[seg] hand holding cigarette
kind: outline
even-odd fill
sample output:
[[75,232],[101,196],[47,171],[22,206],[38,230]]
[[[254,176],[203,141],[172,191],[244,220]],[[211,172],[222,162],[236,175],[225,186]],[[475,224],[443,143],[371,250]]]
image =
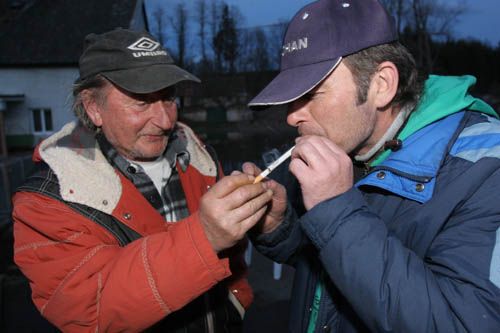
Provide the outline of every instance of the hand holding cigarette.
[[262,172],[255,178],[254,183],[254,184],[259,182],[269,175],[270,173],[285,161],[291,156],[291,153],[295,146],[293,146],[276,160],[272,163]]
[[[265,184],[265,188],[271,190],[273,194],[272,199],[268,206],[264,216],[259,223],[257,223],[253,229],[259,233],[269,233],[276,229],[284,220],[287,204],[287,194],[284,186],[273,179],[269,179]],[[246,162],[242,166],[242,171],[248,175],[254,175],[261,171],[254,163]],[[268,169],[260,174],[256,180],[254,177],[254,186],[262,184],[256,184],[268,175],[277,165],[271,167],[271,164]],[[290,151],[284,154],[283,161],[287,159],[290,155]],[[280,164],[277,159],[275,164]]]

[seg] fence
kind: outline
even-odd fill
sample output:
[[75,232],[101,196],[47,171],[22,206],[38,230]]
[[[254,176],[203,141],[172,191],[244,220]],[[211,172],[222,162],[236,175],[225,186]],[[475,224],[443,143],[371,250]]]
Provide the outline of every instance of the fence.
[[22,155],[9,157],[0,159],[0,222],[2,222],[10,216],[11,204],[11,196],[14,192],[34,170],[35,167],[30,155]]

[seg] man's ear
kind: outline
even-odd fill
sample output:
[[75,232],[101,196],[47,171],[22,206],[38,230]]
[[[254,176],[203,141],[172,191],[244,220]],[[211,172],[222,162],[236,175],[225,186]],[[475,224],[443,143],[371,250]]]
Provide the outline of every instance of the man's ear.
[[81,93],[82,103],[86,112],[88,116],[96,127],[98,127],[102,126],[101,109],[101,108],[95,100],[94,96],[90,90],[83,90]]
[[379,64],[377,71],[374,75],[372,81],[376,90],[375,93],[375,104],[377,108],[382,109],[386,108],[391,102],[394,98],[396,94],[398,89],[399,79],[399,74],[396,66],[392,62],[386,61]]

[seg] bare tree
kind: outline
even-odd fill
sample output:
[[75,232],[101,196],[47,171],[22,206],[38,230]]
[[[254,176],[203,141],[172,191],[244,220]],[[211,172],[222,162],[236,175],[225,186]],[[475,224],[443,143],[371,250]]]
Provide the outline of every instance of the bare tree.
[[237,32],[235,20],[227,4],[223,4],[222,16],[217,33],[213,39],[213,45],[219,67],[221,64],[221,60],[223,59],[229,72],[234,73],[236,68],[235,66],[238,54],[238,32]]
[[156,39],[157,38],[161,45],[165,46],[165,42],[166,42],[164,35],[165,14],[164,10],[161,6],[157,6],[155,10],[152,15],[153,21],[154,19],[154,24],[157,28],[157,32],[155,35]]
[[175,34],[175,37],[177,49],[177,62],[179,66],[184,67],[186,60],[187,38],[187,11],[184,3],[181,2],[176,5],[174,15],[169,17],[172,28]]
[[264,71],[270,69],[270,62],[267,45],[268,45],[268,40],[266,34],[262,28],[257,28],[255,32],[254,39],[255,46],[253,54],[254,70],[257,71]]
[[238,70],[243,72],[258,71],[265,71],[270,69],[270,58],[268,52],[269,41],[264,27],[257,27],[255,28],[251,28],[239,29],[238,34],[240,43],[238,53],[239,54],[238,61]]
[[221,16],[220,11],[221,6],[219,1],[215,0],[211,0],[210,11],[210,26],[211,38],[212,42],[211,44],[214,57],[214,63],[216,71],[220,71],[222,67],[222,55],[217,52],[213,42],[217,34],[218,29]]
[[278,69],[280,66],[283,41],[286,31],[287,25],[287,21],[282,20],[277,23],[268,26],[269,30],[268,41],[268,54],[270,58],[270,65],[271,69]]
[[413,26],[416,37],[418,54],[417,55],[417,61],[426,71],[430,72],[432,67],[431,60],[432,58],[430,44],[431,46],[430,34],[428,30],[429,19],[430,19],[433,9],[432,4],[425,0],[412,0],[412,11],[414,27]]
[[405,20],[408,10],[408,1],[404,0],[382,0],[381,2],[387,10],[393,17],[395,21],[396,27],[399,34],[401,34]]
[[239,36],[240,44],[238,52],[240,56],[238,57],[237,66],[238,70],[244,72],[252,70],[252,59],[251,54],[253,49],[254,37],[254,28],[244,28],[239,30]]
[[394,17],[399,34],[402,35],[404,31],[414,39],[414,52],[417,62],[421,68],[428,72],[432,72],[438,52],[432,48],[434,44],[432,41],[438,38],[443,39],[450,39],[453,33],[452,26],[466,10],[465,0],[453,4],[447,3],[437,0],[381,0],[390,14]]
[[206,27],[207,23],[206,16],[206,5],[205,0],[197,0],[196,4],[195,19],[198,25],[198,30],[197,35],[199,39],[199,43],[200,47],[202,62],[203,64],[207,64],[208,60],[206,50]]
[[441,38],[450,39],[452,35],[451,27],[465,11],[465,2],[452,5],[433,0],[412,0],[412,5],[413,29],[416,35],[418,51],[417,60],[425,71],[432,72],[437,55],[437,50],[433,51],[431,47],[432,45],[432,39]]

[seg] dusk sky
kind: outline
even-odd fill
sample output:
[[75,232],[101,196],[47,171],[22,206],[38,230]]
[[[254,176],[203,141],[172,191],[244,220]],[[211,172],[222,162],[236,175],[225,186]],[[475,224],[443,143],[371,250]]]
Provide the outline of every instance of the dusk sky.
[[[496,47],[500,41],[500,24],[498,23],[500,19],[500,0],[439,0],[443,3],[453,3],[462,2],[466,4],[468,10],[460,19],[458,23],[453,29],[456,38],[473,38],[487,43],[492,46]],[[243,26],[248,27],[275,23],[281,19],[288,21],[301,8],[308,3],[313,2],[310,0],[225,0],[225,2],[231,5],[236,5],[240,10],[246,20]],[[176,3],[176,0],[145,0],[151,3],[161,3],[164,5],[170,3]],[[194,0],[187,0],[183,3],[189,3],[194,2]]]
[[[463,15],[457,25],[453,30],[458,38],[472,38],[487,42],[492,46],[497,46],[500,39],[500,0],[465,0],[464,2],[468,9],[467,13]],[[280,17],[288,21],[300,8],[313,1],[309,0],[224,0],[229,4],[237,5],[242,13],[247,19],[246,25],[251,26],[275,23]],[[455,3],[460,2],[460,0],[439,0],[443,3]]]

